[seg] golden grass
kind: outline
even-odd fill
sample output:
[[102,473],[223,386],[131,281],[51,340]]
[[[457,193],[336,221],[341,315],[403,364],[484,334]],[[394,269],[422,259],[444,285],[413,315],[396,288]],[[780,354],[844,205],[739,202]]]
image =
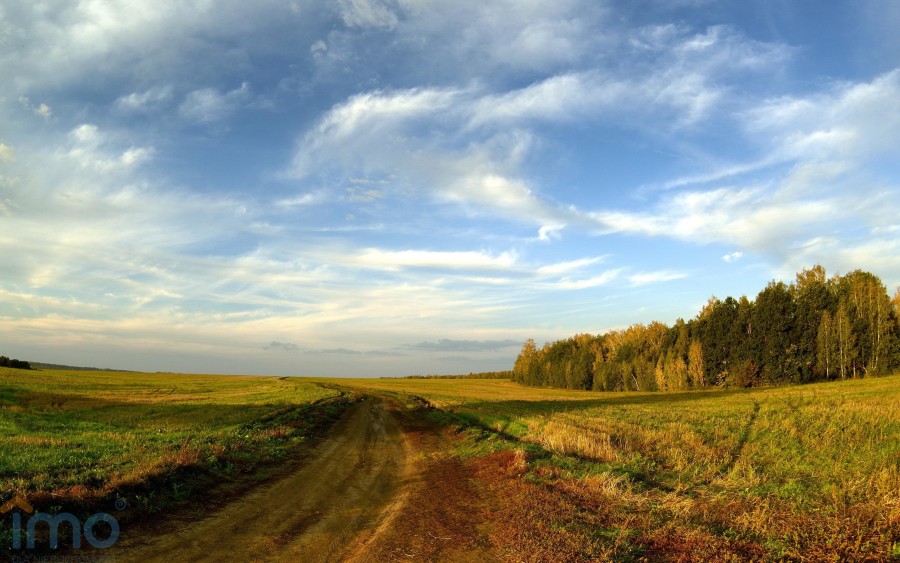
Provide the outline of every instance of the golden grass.
[[525,474],[556,493],[531,510],[557,511],[546,503],[576,502],[559,526],[582,534],[577,553],[598,553],[587,530],[601,525],[582,510],[603,505],[604,526],[629,533],[607,535],[603,550],[617,556],[695,560],[714,559],[884,560],[900,554],[900,376],[789,387],[729,391],[715,390],[674,393],[596,393],[523,387],[505,380],[353,380],[351,386],[417,395],[450,413],[466,426],[474,422],[497,432],[515,454],[508,463],[510,476]]

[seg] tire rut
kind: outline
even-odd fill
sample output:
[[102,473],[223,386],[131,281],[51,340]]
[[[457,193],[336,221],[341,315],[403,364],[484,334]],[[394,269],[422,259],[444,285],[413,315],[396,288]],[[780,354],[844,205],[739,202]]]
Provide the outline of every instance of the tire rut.
[[330,438],[315,449],[309,461],[292,474],[257,489],[196,522],[162,535],[142,539],[139,528],[107,553],[122,561],[339,561],[351,559],[382,529],[393,513],[402,509],[403,495],[399,494],[408,476],[408,446],[397,422],[380,399],[369,398],[352,408],[333,430]]

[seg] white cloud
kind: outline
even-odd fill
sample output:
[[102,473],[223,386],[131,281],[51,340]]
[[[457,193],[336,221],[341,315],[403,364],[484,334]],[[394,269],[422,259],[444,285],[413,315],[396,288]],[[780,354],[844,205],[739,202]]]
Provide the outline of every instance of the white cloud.
[[308,192],[294,197],[277,200],[276,205],[283,208],[289,208],[312,205],[320,203],[324,201],[324,194],[320,192]]
[[150,159],[155,151],[149,147],[129,147],[125,150],[112,148],[119,143],[114,136],[100,130],[95,124],[82,124],[69,131],[70,144],[68,149],[65,153],[65,157],[74,162],[81,168],[87,168],[107,172],[132,168]]
[[[390,174],[441,201],[455,202],[472,215],[491,208],[509,219],[538,224],[541,240],[553,233],[552,226],[591,222],[568,205],[551,203],[519,172],[541,139],[532,131],[543,123],[568,124],[580,119],[619,122],[627,118],[637,128],[650,121],[666,123],[670,131],[705,121],[722,100],[727,89],[720,84],[739,69],[762,72],[788,56],[781,47],[753,42],[729,28],[711,28],[700,34],[674,27],[638,48],[623,39],[628,33],[617,33],[611,48],[626,60],[635,59],[635,70],[624,64],[608,70],[596,68],[557,72],[521,88],[494,92],[488,85],[397,90],[375,90],[349,97],[345,102],[332,107],[299,141],[288,175],[298,179],[339,170],[360,173],[376,172]],[[409,6],[411,21],[419,22],[427,8]],[[649,51],[659,57],[661,62],[648,64],[644,54]],[[543,8],[527,7],[544,17],[550,17]],[[567,3],[560,10],[575,9]],[[524,29],[531,24],[519,22]]]
[[372,92],[352,97],[345,103],[334,107],[299,141],[289,176],[302,180],[314,172],[322,174],[332,170],[367,175],[374,173],[397,178],[401,184],[416,186],[419,191],[439,201],[457,203],[476,213],[485,208],[499,210],[505,217],[537,223],[541,226],[564,224],[565,214],[541,201],[526,183],[505,173],[506,169],[514,169],[526,157],[531,141],[530,135],[519,131],[499,133],[480,143],[470,143],[459,150],[444,146],[447,137],[441,133],[456,124],[454,117],[466,111],[465,100],[472,96],[464,89],[413,89],[399,92]]
[[395,92],[376,91],[353,96],[344,103],[337,105],[329,111],[316,127],[313,133],[315,137],[346,139],[351,135],[372,127],[384,130],[400,128],[416,118],[438,116],[445,110],[450,108],[463,91],[451,88],[447,89],[414,88]]
[[249,84],[245,81],[240,87],[223,94],[213,88],[207,88],[191,91],[179,107],[179,113],[184,117],[190,120],[201,123],[211,123],[221,121],[227,118],[237,109],[238,105],[247,100],[250,96]]
[[839,85],[827,93],[810,96],[805,98],[785,97],[769,100],[757,108],[747,112],[745,117],[747,130],[767,141],[775,140],[778,144],[776,150],[788,158],[820,161],[851,158],[862,162],[878,155],[898,150],[896,132],[900,126],[900,69],[896,69],[867,82]]
[[659,270],[661,271],[645,272],[630,275],[628,278],[631,284],[635,286],[639,286],[677,280],[686,278],[687,274],[680,272],[668,270]]
[[19,96],[18,100],[21,105],[32,112],[35,115],[47,120],[52,116],[53,112],[51,107],[45,103],[41,103],[36,106],[32,105],[31,100],[26,96]]
[[42,103],[34,109],[34,113],[39,116],[45,119],[49,119],[52,115],[52,109],[46,104]]
[[790,241],[840,215],[841,211],[852,211],[856,206],[833,197],[826,197],[809,200],[782,198],[779,190],[773,191],[755,187],[751,188],[721,188],[712,190],[684,192],[662,200],[654,213],[618,212],[591,212],[587,213],[605,233],[627,233],[669,237],[704,244],[714,242],[735,244],[762,252],[785,252]]
[[722,260],[728,263],[732,263],[736,262],[742,258],[744,252],[738,251],[733,252],[729,253],[722,256]]
[[[302,14],[293,13],[289,4],[278,0],[259,0],[252,5],[239,2],[183,2],[179,0],[159,0],[146,4],[137,4],[130,0],[85,0],[77,2],[54,1],[44,4],[23,0],[10,0],[4,4],[3,24],[10,37],[20,38],[0,51],[0,75],[17,78],[0,83],[0,91],[13,89],[17,95],[50,90],[63,91],[67,86],[82,83],[89,74],[91,86],[116,91],[124,84],[137,85],[167,84],[196,85],[197,80],[247,67],[247,50],[256,50],[272,44],[271,31],[288,22],[293,22],[291,39],[297,44],[309,41],[301,36],[310,24],[315,25],[326,10],[304,10]],[[232,40],[240,42],[241,48],[225,46]]]
[[517,260],[515,254],[506,252],[495,255],[482,251],[444,251],[404,250],[396,251],[371,248],[364,251],[355,260],[358,264],[376,268],[393,269],[410,267],[415,268],[454,269],[506,269],[514,266]]
[[536,273],[540,276],[551,276],[563,274],[579,270],[606,260],[607,258],[602,255],[597,257],[585,258],[569,261],[556,263],[543,266],[537,268]]
[[585,279],[579,279],[575,280],[569,279],[565,279],[549,284],[548,288],[571,290],[578,290],[592,288],[606,285],[620,277],[622,269],[612,269],[604,272],[600,275]]
[[780,265],[780,273],[787,278],[794,273],[813,264],[824,264],[830,273],[846,273],[858,269],[870,270],[881,276],[891,292],[895,286],[900,285],[900,241],[896,237],[872,236],[862,239],[849,240],[823,236],[818,236],[794,246],[791,253]]
[[[469,125],[474,127],[492,123],[503,123],[539,120],[559,123],[585,117],[619,119],[625,111],[634,119],[650,115],[657,117],[669,115],[670,125],[681,127],[706,119],[714,107],[722,101],[726,88],[718,83],[737,68],[763,70],[762,61],[772,64],[786,55],[776,48],[759,47],[730,32],[711,30],[705,35],[673,34],[653,49],[663,62],[640,73],[617,73],[595,69],[561,73],[519,89],[499,94],[488,94],[474,101]],[[688,48],[702,43],[704,48]],[[719,49],[732,54],[724,57]]]
[[[766,102],[759,108],[745,113],[747,133],[761,144],[774,140],[773,152],[752,164],[671,182],[670,188],[706,183],[747,175],[745,183],[702,190],[685,190],[660,198],[652,211],[591,211],[584,213],[604,231],[669,237],[704,244],[713,242],[733,245],[772,257],[779,264],[809,266],[796,260],[797,249],[821,232],[832,232],[833,245],[847,252],[825,252],[823,244],[814,244],[801,253],[807,261],[847,265],[851,262],[840,257],[851,254],[859,259],[856,266],[882,270],[894,263],[887,254],[876,260],[874,252],[888,249],[886,245],[857,241],[859,225],[867,225],[873,234],[893,223],[900,210],[896,189],[877,177],[879,159],[900,151],[900,142],[894,133],[900,126],[900,69],[875,78],[871,82],[836,86],[831,92],[803,98],[785,98]],[[724,255],[725,262],[733,262],[742,256],[743,249]],[[768,173],[766,183],[752,183],[763,169]]]
[[0,160],[11,161],[15,161],[15,154],[13,149],[9,146],[1,142],[0,143]]
[[355,28],[380,28],[393,29],[398,23],[398,18],[390,6],[380,0],[338,0],[338,5],[342,19],[347,26]]
[[[486,170],[480,174],[471,172],[455,181],[448,179],[449,183],[436,186],[441,199],[484,210],[489,209],[501,212],[507,218],[537,223],[542,226],[544,236],[550,236],[560,230],[556,228],[544,229],[547,223],[558,221],[565,218],[565,214],[540,199],[523,181],[506,177],[490,171],[491,163],[478,159],[470,169],[477,171],[479,167]],[[466,168],[466,160],[457,165],[461,170]]]
[[629,85],[610,78],[606,79],[594,72],[556,75],[521,89],[497,95],[486,95],[474,101],[469,126],[480,126],[494,122],[507,123],[538,119],[548,121],[567,121],[589,112],[593,113],[599,108],[621,102],[629,93]]
[[565,225],[544,225],[539,228],[538,235],[538,240],[543,241],[549,241],[560,237],[560,233],[565,227]]
[[156,87],[152,88],[143,92],[134,92],[119,98],[114,103],[115,107],[123,111],[136,112],[148,112],[165,104],[171,100],[173,96],[173,87],[168,86]]
[[397,23],[383,17],[385,24],[391,24],[400,42],[415,44],[427,41],[430,46],[429,52],[423,54],[431,61],[441,61],[441,66],[452,66],[453,72],[464,76],[485,77],[492,73],[550,71],[565,65],[576,64],[588,57],[604,44],[614,28],[605,21],[606,7],[597,3],[574,0],[561,0],[552,3],[505,0],[486,2],[475,0],[460,0],[451,4],[427,2],[397,2],[392,11]]
[[364,189],[353,187],[346,189],[346,201],[357,203],[370,203],[383,198],[385,194],[382,190],[372,189]]

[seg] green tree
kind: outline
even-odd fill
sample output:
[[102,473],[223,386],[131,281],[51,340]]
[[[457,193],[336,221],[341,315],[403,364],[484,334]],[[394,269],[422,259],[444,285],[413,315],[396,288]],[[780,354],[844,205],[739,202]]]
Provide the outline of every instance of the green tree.
[[655,372],[654,371],[658,391],[668,391],[667,382],[668,376],[667,369],[668,367],[663,357],[660,357],[656,363]]
[[818,335],[823,311],[830,309],[832,297],[827,285],[825,269],[820,264],[797,273],[795,283],[790,287],[796,304],[794,333],[791,340],[797,347],[797,357],[801,370],[800,376],[801,380],[809,380],[814,377],[813,368],[817,365],[819,342]]
[[839,304],[837,312],[833,320],[834,331],[837,346],[838,364],[840,370],[841,378],[845,379],[852,369],[855,375],[856,358],[858,353],[856,345],[856,339],[851,326],[850,319],[845,302],[842,300]]
[[688,367],[683,358],[680,355],[674,354],[673,355],[668,372],[668,387],[671,389],[677,390],[688,389],[690,382]]
[[757,296],[754,311],[754,339],[760,360],[759,364],[764,376],[770,381],[788,381],[797,382],[801,380],[800,367],[795,336],[796,308],[794,300],[788,287],[782,282],[773,281]]
[[831,378],[831,368],[834,363],[836,354],[836,333],[831,313],[827,309],[822,312],[820,322],[817,333],[817,359],[819,370],[824,372],[826,380]]
[[754,300],[711,297],[696,318],[686,323],[680,318],[671,328],[662,323],[636,324],[598,336],[580,334],[536,348],[533,339],[525,342],[512,370],[513,380],[530,385],[602,390],[676,390],[690,387],[699,388],[718,383],[737,386],[751,386],[766,382],[798,382],[824,378],[873,375],[900,365],[900,288],[891,299],[877,275],[859,270],[827,279],[825,269],[818,265],[800,272],[791,286],[773,280]]
[[537,348],[533,339],[529,338],[523,345],[522,349],[515,362],[513,370],[513,378],[516,382],[530,385],[534,385],[537,383],[531,380],[531,367],[537,354]]
[[898,327],[900,327],[900,286],[896,290],[894,295],[892,299],[892,305],[894,313],[895,318],[898,323]]
[[895,322],[891,316],[892,305],[886,289],[878,277],[868,272],[857,270],[841,278],[842,294],[846,301],[847,310],[858,349],[858,361],[854,363],[854,376],[858,367],[866,375],[876,374],[886,371],[890,362],[891,353],[895,331]]
[[693,340],[690,344],[688,356],[688,364],[687,366],[688,374],[691,384],[695,388],[701,388],[705,387],[707,383],[705,374],[702,344],[697,340]]

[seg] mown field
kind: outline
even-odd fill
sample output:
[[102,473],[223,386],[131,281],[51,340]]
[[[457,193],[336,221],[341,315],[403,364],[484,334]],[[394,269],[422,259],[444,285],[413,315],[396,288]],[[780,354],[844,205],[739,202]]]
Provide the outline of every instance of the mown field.
[[469,460],[488,489],[505,502],[490,514],[502,531],[497,536],[511,555],[539,560],[613,559],[720,560],[900,560],[900,376],[801,386],[747,390],[715,390],[675,393],[596,393],[523,387],[508,381],[382,379],[343,381],[353,387],[420,396],[439,409],[431,415],[463,427],[455,453]]
[[43,511],[112,511],[117,499],[126,500],[126,509],[113,512],[124,523],[201,497],[204,506],[234,482],[235,494],[277,471],[283,460],[302,458],[309,443],[341,415],[352,391],[396,394],[451,435],[445,454],[457,459],[483,495],[484,505],[470,507],[482,522],[493,552],[510,560],[556,561],[581,560],[900,560],[900,376],[777,388],[656,393],[603,393],[524,387],[505,380],[441,379],[321,379],[19,370],[1,368],[0,373],[0,493],[3,501],[19,493]]
[[117,498],[128,502],[126,512],[153,513],[212,485],[245,476],[255,480],[265,477],[265,467],[299,451],[310,437],[324,430],[342,411],[341,393],[306,380],[270,377],[245,377],[45,370],[33,371],[0,368],[0,496],[4,501],[19,493],[37,507],[48,510],[102,508],[110,511]]

